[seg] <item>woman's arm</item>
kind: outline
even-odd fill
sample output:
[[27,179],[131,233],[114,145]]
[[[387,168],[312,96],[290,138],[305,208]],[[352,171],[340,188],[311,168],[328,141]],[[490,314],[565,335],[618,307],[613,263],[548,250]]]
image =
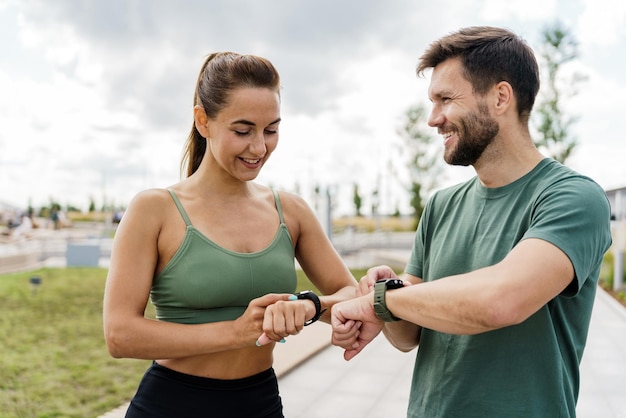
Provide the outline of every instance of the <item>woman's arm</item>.
[[336,303],[356,297],[358,284],[354,277],[337,252],[314,213],[305,201],[295,196],[290,196],[288,207],[291,213],[297,213],[297,237],[295,241],[296,257],[303,271],[323,296],[320,297],[322,308],[327,310],[320,320],[330,323],[330,309]]
[[[357,282],[329,240],[316,216],[306,202],[298,196],[289,193],[281,192],[280,196],[284,217],[295,247],[296,258],[304,272],[321,294],[319,297],[321,305],[321,309],[325,311],[320,320],[330,323],[330,312],[332,305],[356,297]],[[314,303],[309,300],[296,300],[285,302],[278,302],[267,309],[266,318],[264,329],[265,333],[259,340],[262,345],[272,340],[276,341],[287,335],[295,335],[304,328],[304,322],[313,318],[316,312]]]

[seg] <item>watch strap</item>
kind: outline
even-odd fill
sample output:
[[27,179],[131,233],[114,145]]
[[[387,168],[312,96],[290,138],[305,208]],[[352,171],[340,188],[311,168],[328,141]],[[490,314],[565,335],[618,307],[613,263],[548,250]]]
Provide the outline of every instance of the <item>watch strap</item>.
[[375,283],[374,288],[374,310],[378,318],[386,322],[393,322],[398,321],[401,319],[394,316],[389,310],[386,305],[385,293],[388,289],[386,280],[380,280]]
[[296,299],[302,300],[306,299],[310,300],[314,303],[315,309],[315,315],[309,320],[305,321],[304,326],[307,326],[319,320],[322,315],[327,309],[322,309],[320,300],[318,296],[313,292],[309,290],[305,290],[294,295],[298,298]]

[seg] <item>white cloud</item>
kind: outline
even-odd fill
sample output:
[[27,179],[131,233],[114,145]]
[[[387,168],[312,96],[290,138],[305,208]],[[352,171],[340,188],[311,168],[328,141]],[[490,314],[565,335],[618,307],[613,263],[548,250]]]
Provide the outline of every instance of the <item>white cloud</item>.
[[589,48],[598,47],[617,46],[619,40],[623,40],[626,35],[626,3],[622,0],[582,0],[584,8],[578,19],[578,30],[577,34],[581,42]]
[[626,185],[626,166],[623,161],[626,156],[626,150],[623,139],[615,128],[619,120],[618,114],[623,113],[623,107],[619,103],[619,98],[626,97],[626,86],[621,79],[607,77],[601,70],[587,65],[579,67],[580,72],[587,75],[588,79],[580,85],[579,94],[571,99],[567,104],[566,109],[568,114],[580,116],[580,120],[574,125],[573,131],[579,140],[579,144],[571,158],[570,165],[579,171],[593,178],[604,188],[622,187]]
[[503,21],[511,19],[528,20],[545,20],[554,16],[557,8],[557,0],[511,0],[507,1],[495,0],[485,0],[480,9],[480,14],[482,18],[491,21]]

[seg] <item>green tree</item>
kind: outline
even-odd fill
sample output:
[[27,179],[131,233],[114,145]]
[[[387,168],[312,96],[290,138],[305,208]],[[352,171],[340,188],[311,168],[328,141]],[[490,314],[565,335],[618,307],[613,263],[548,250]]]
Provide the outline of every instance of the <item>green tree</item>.
[[379,190],[378,186],[372,191],[371,212],[372,216],[378,220],[380,201]]
[[353,189],[353,201],[355,208],[355,214],[357,217],[361,217],[362,199],[359,193],[358,184],[354,182]]
[[411,207],[415,210],[415,219],[416,225],[419,220],[423,212],[424,206],[424,202],[421,196],[421,184],[417,182],[413,181],[411,184],[411,198],[410,203]]
[[541,34],[541,43],[540,55],[543,65],[542,72],[543,84],[540,93],[540,98],[535,115],[538,136],[534,144],[549,156],[562,163],[566,162],[577,144],[577,139],[571,135],[570,128],[576,122],[577,117],[565,114],[562,107],[562,99],[570,98],[577,94],[576,85],[586,78],[577,73],[567,76],[563,74],[563,66],[577,58],[578,54],[578,46],[577,42],[571,33],[558,22],[545,28]]
[[66,212],[80,212],[80,209],[72,204],[71,203],[67,203],[66,208]]
[[433,144],[434,138],[430,133],[433,129],[427,126],[427,111],[422,104],[412,105],[406,112],[404,123],[398,132],[404,143],[403,154],[408,156],[407,166],[409,170],[410,184],[409,189],[411,197],[410,202],[417,225],[422,214],[425,203],[430,193],[438,184],[438,179],[442,170],[440,150]]

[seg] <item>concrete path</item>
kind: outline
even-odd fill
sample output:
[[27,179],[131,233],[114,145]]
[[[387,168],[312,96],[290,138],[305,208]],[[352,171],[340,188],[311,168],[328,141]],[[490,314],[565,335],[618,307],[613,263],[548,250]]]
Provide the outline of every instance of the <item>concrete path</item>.
[[581,365],[581,382],[580,393],[577,408],[578,418],[626,418],[626,308],[602,289],[598,289],[587,344]]

